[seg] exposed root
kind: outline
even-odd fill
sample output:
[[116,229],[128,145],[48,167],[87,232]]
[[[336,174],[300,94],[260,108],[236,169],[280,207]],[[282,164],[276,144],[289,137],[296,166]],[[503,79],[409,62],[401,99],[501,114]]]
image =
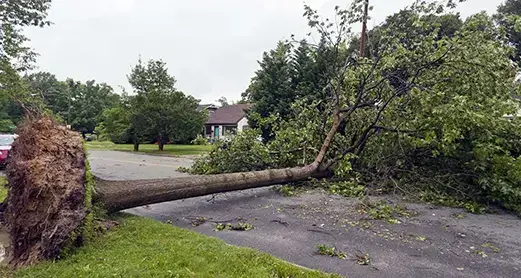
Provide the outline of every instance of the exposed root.
[[85,206],[85,156],[80,135],[59,125],[49,118],[45,117],[38,119],[29,119],[17,129],[18,139],[14,142],[10,160],[7,167],[7,173],[9,190],[4,215],[11,241],[11,263],[14,267],[32,264],[45,259],[53,259],[58,258],[63,249],[73,244],[79,237],[86,213]]

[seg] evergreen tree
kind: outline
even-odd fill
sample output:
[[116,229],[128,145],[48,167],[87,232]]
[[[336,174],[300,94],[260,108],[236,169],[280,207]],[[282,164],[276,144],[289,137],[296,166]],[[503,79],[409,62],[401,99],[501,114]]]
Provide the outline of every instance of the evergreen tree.
[[255,74],[249,87],[243,95],[247,100],[253,103],[252,109],[248,112],[249,125],[254,128],[261,128],[263,140],[268,140],[273,137],[271,123],[260,123],[260,119],[275,116],[283,118],[290,114],[290,106],[296,96],[295,90],[292,90],[291,75],[291,64],[290,60],[291,50],[291,45],[285,42],[279,42],[275,49],[263,54],[263,60],[259,62],[260,68]]
[[508,43],[515,47],[515,51],[510,58],[520,66],[521,66],[521,4],[521,0],[507,0],[502,4],[498,7],[497,12],[494,16],[496,23],[503,27],[507,33],[507,37]]

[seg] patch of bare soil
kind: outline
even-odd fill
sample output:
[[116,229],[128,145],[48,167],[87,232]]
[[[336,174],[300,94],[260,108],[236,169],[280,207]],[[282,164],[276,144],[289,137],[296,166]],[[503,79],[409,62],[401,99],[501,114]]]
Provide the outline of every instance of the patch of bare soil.
[[63,248],[72,243],[70,239],[77,239],[77,234],[86,214],[85,207],[85,190],[84,186],[85,174],[85,156],[81,136],[65,127],[57,124],[47,117],[35,120],[28,120],[17,129],[18,138],[13,144],[11,156],[7,169],[9,189],[4,216],[6,222],[11,244],[11,265],[16,266],[29,265],[44,259],[53,259],[58,257]]

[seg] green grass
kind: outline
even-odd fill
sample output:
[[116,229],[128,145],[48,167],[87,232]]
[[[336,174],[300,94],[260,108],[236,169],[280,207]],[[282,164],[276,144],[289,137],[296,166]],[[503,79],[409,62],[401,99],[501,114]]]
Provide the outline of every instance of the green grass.
[[224,241],[142,217],[121,214],[115,217],[120,222],[120,226],[95,240],[86,246],[81,248],[65,259],[54,262],[46,262],[27,268],[18,270],[13,277],[154,277],[340,277],[301,268],[266,254],[247,248],[228,245]]
[[[157,145],[153,144],[140,144],[139,148],[139,152],[150,154],[157,154],[178,156],[179,155],[196,155],[203,154],[210,151],[212,147],[211,145],[177,145],[169,144],[164,146],[164,151],[159,151]],[[105,150],[128,151],[133,151],[133,144],[115,144],[111,142],[100,142],[94,141],[92,142],[87,142],[86,145],[88,149],[93,150]]]
[[7,181],[6,177],[2,176],[0,176],[0,202],[4,202],[3,201],[7,196],[7,186],[6,188]]

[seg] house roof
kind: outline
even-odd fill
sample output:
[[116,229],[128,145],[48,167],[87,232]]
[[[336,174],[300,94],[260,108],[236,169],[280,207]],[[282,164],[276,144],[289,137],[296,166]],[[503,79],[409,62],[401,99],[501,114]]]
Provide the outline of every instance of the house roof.
[[216,110],[210,115],[208,120],[205,124],[218,124],[222,125],[229,124],[237,124],[246,114],[245,110],[249,109],[252,106],[249,104],[238,104],[232,105],[222,107]]

